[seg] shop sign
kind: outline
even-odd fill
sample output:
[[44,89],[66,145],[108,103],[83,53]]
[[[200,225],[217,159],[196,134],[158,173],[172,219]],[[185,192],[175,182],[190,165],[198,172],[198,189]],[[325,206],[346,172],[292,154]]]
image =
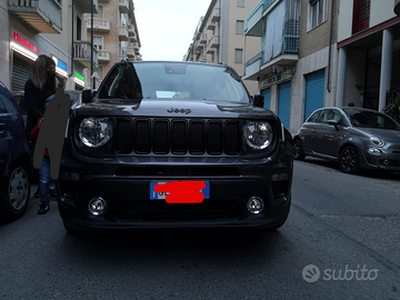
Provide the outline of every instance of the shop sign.
[[20,44],[20,45],[33,51],[36,53],[38,53],[39,52],[37,47],[33,46],[28,40],[24,40],[26,39],[16,31],[12,31],[12,38],[14,42]]
[[76,77],[81,80],[84,81],[85,81],[85,79],[81,74],[76,71],[75,72],[75,77]]

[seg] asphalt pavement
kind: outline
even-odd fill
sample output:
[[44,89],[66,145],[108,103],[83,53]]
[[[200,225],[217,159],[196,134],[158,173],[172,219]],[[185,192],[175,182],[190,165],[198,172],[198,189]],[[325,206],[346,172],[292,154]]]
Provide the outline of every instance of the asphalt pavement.
[[264,233],[226,233],[156,232],[125,236],[90,236],[70,235],[63,228],[56,202],[51,202],[50,212],[44,216],[37,215],[39,199],[32,199],[27,212],[23,218],[12,223],[0,226],[0,299],[280,299],[400,299],[400,243],[399,239],[400,215],[399,174],[377,174],[349,175],[341,173],[335,165],[315,160],[304,162],[296,162],[293,186],[293,205],[287,222],[280,230]]

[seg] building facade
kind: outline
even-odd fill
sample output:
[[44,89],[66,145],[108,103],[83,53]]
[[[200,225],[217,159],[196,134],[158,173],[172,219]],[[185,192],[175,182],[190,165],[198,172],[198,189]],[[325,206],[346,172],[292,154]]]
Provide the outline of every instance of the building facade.
[[398,111],[399,104],[395,97],[400,88],[400,36],[400,18],[395,13],[395,7],[396,1],[364,0],[357,0],[347,1],[341,0],[340,5],[338,36],[339,61],[338,70],[338,81],[337,104],[342,105],[352,101],[358,106],[383,111],[389,114],[393,114],[396,108]]
[[[193,40],[186,54],[183,59],[185,61],[193,61],[211,63],[217,63],[224,62],[233,67],[241,77],[244,73],[244,62],[258,51],[260,46],[260,37],[248,37],[244,35],[244,29],[247,12],[246,2],[255,5],[258,0],[212,0],[204,17],[201,18],[194,34]],[[251,94],[258,94],[258,87],[256,82],[245,80],[244,82]]]
[[[137,60],[141,60],[140,47],[141,46],[134,11],[134,5],[132,0],[119,0],[115,1],[109,0],[99,0],[98,13],[93,15],[93,39],[94,45],[98,53],[98,63],[94,70],[96,78],[100,81],[108,72],[115,63],[123,59]],[[90,14],[85,14],[85,22],[87,30],[88,40],[91,41],[91,34],[92,22]]]
[[246,35],[254,35],[262,37],[262,46],[258,54],[245,63],[245,78],[258,81],[260,92],[265,97],[265,107],[277,113],[283,123],[291,132],[295,132],[315,109],[326,106],[335,105],[336,86],[337,54],[336,46],[337,38],[337,27],[338,5],[335,0],[313,0],[309,1],[291,0],[261,0],[251,11],[246,20]]
[[[34,62],[40,54],[45,54],[53,58],[56,64],[56,72],[65,89],[75,89],[79,90],[92,87],[90,70],[93,62],[94,71],[100,71],[106,55],[103,50],[108,50],[116,55],[109,54],[110,65],[124,57],[130,57],[130,44],[124,44],[119,40],[109,42],[111,44],[123,45],[121,48],[108,46],[108,40],[105,37],[104,49],[94,39],[95,45],[91,47],[91,31],[87,29],[87,14],[92,12],[91,4],[93,1],[93,12],[98,15],[102,8],[96,0],[0,0],[0,67],[2,71],[0,75],[0,80],[13,92],[24,90],[25,82],[30,76]],[[137,37],[137,44],[140,48],[133,11],[133,2],[130,0],[104,1],[115,6],[114,15],[109,17],[110,33],[115,27],[117,40],[120,24],[126,25],[123,29],[127,37],[125,41],[131,41],[132,35]],[[140,57],[139,50],[133,49],[135,60]],[[131,33],[134,25],[135,33]],[[118,53],[122,54],[118,58]]]

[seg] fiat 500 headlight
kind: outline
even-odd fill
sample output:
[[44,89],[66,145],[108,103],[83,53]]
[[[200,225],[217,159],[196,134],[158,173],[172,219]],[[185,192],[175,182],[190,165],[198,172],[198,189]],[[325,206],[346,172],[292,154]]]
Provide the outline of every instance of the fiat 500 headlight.
[[95,148],[100,147],[107,143],[110,139],[112,135],[112,129],[111,120],[108,118],[101,118],[89,117],[91,118],[86,118],[82,120],[79,126],[79,137],[82,143],[88,147]]
[[243,131],[244,138],[249,146],[253,149],[258,150],[266,149],[272,142],[273,138],[273,131],[271,126],[268,122],[260,121],[247,121],[244,126]]
[[375,147],[381,148],[384,147],[386,143],[385,142],[385,141],[380,138],[376,137],[372,137],[371,136],[370,141]]

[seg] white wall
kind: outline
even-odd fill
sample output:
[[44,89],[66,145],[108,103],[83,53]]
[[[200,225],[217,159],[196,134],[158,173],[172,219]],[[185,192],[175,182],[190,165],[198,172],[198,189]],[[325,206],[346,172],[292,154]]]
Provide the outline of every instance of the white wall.
[[370,5],[371,5],[370,10],[370,27],[373,27],[392,18],[396,16],[393,10],[394,8],[394,0],[371,0]]
[[[351,0],[340,0],[340,7],[338,19],[338,42],[342,41],[352,36],[352,30],[353,8],[353,1]],[[386,1],[390,1],[388,0],[383,0]]]

